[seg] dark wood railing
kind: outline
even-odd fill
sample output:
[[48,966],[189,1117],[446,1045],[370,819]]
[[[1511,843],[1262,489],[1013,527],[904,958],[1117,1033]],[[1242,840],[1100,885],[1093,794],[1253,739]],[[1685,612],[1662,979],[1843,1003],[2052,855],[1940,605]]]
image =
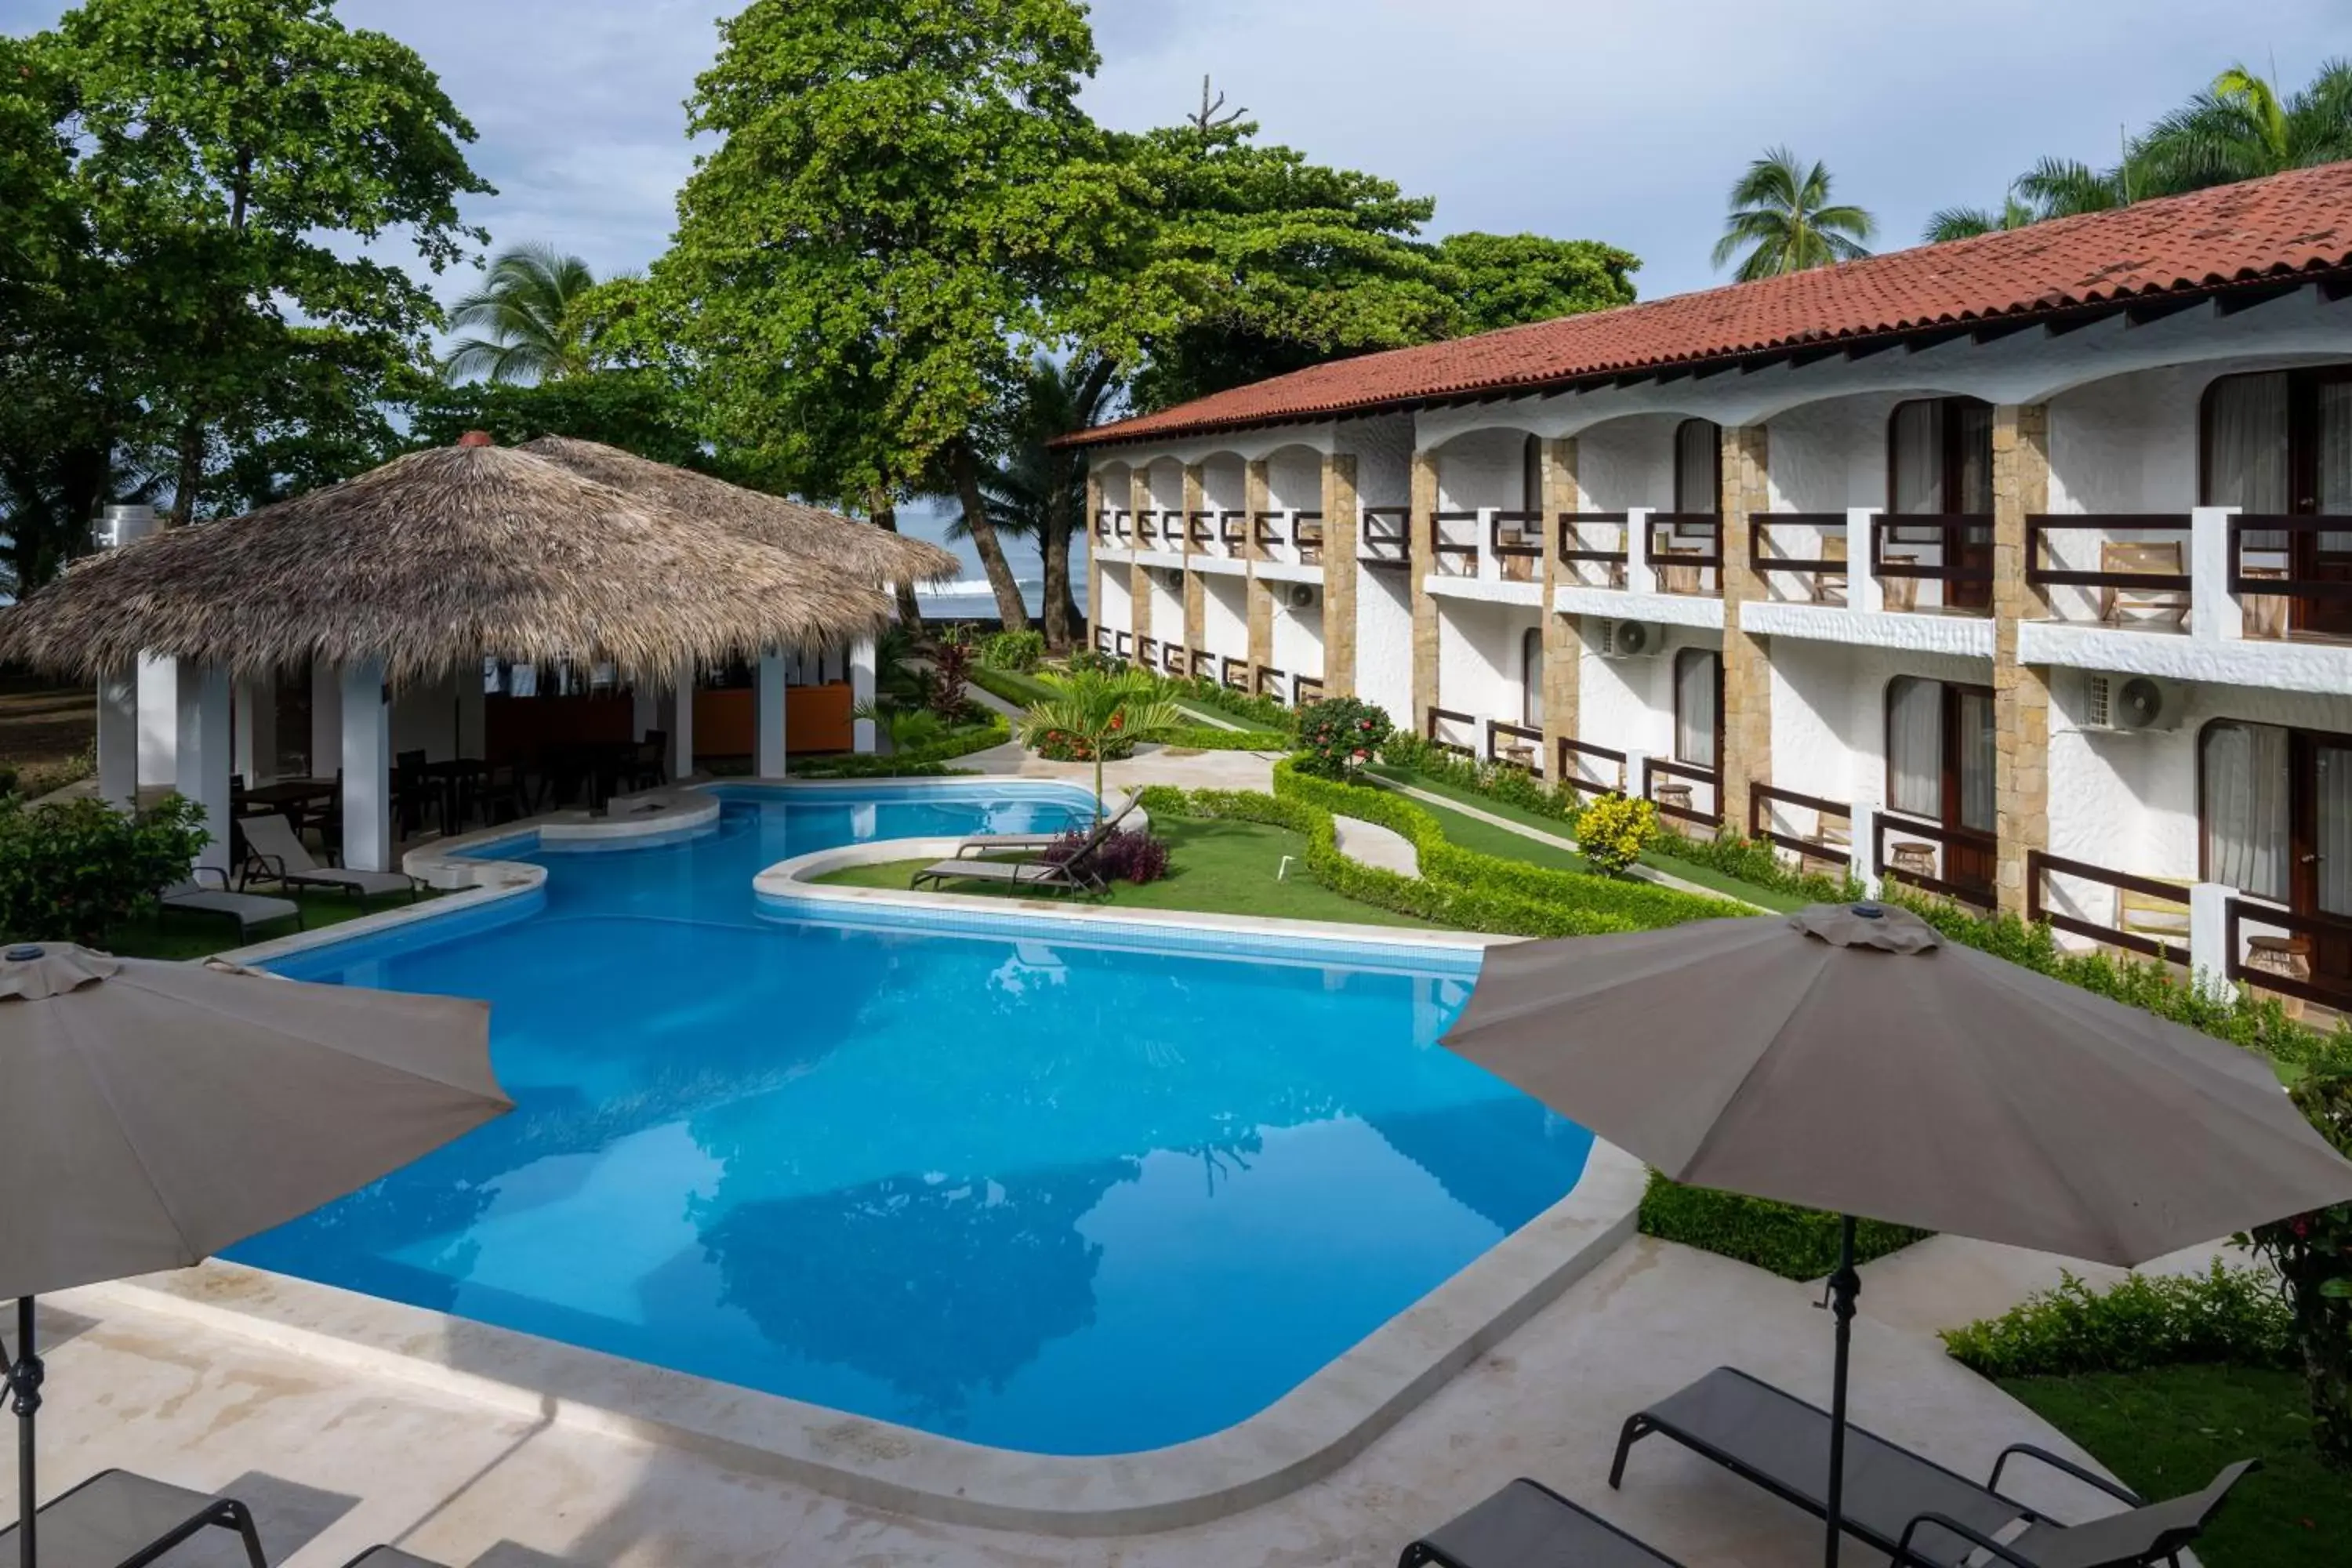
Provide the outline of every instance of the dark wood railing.
[[1294,520],[1294,549],[1300,564],[1320,564],[1325,536],[1323,513],[1318,511],[1298,511]]
[[1131,657],[1133,652],[1133,640],[1131,633],[1121,631],[1116,633],[1116,646],[1113,652],[1114,657],[1124,659]]
[[1106,657],[1114,657],[1117,651],[1116,637],[1111,628],[1106,626],[1098,626],[1093,628],[1093,641],[1096,650]]
[[[1603,747],[1571,737],[1561,737],[1558,742],[1558,773],[1561,782],[1583,794],[1601,795],[1622,794],[1624,788],[1624,772],[1628,759],[1626,752]],[[1606,763],[1613,763],[1618,773],[1618,782],[1612,785],[1580,778],[1571,761],[1577,755],[1587,756]]]
[[1465,756],[1475,756],[1473,748],[1445,740],[1438,731],[1441,721],[1462,724],[1475,730],[1477,721],[1472,714],[1433,707],[1428,709],[1425,723],[1425,739],[1448,751]]
[[1412,563],[1412,531],[1409,507],[1364,508],[1359,546],[1359,560],[1363,564],[1379,567],[1409,568]]
[[1220,542],[1228,556],[1242,557],[1247,553],[1249,546],[1249,521],[1245,513],[1234,510],[1225,510],[1217,513]]
[[1842,585],[1849,576],[1850,562],[1843,556],[1832,558],[1824,553],[1808,558],[1788,557],[1769,552],[1770,531],[1776,527],[1806,528],[1826,535],[1832,530],[1843,543],[1850,520],[1845,512],[1789,513],[1750,512],[1748,566],[1757,574],[1785,573],[1799,574],[1817,580],[1809,585],[1809,600],[1818,603],[1823,601],[1824,579],[1836,578]]
[[2352,575],[2341,581],[2298,576],[2305,552],[2280,544],[2257,542],[2251,548],[2281,558],[2280,567],[2247,569],[2243,561],[2249,533],[2322,534],[2328,533],[2352,535],[2352,516],[2326,515],[2239,514],[2229,518],[2228,553],[2231,593],[2329,600],[2352,599]]
[[1245,692],[1250,689],[1251,667],[1247,659],[1226,657],[1222,661],[1222,683],[1226,689]]
[[1257,511],[1251,514],[1251,535],[1258,558],[1263,559],[1270,558],[1274,547],[1282,542],[1280,533],[1274,525],[1284,515],[1279,511]]
[[1885,849],[1889,831],[1952,847],[1956,846],[1992,852],[1998,848],[1995,835],[1970,828],[1951,827],[1918,817],[1881,811],[1873,817],[1872,865],[1876,874],[1981,909],[1993,910],[1997,901],[1992,885],[1958,882],[1944,878],[1900,870],[1888,865]]
[[1433,568],[1444,575],[1473,576],[1476,574],[1480,542],[1474,537],[1466,542],[1448,538],[1445,531],[1447,524],[1475,523],[1480,516],[1475,510],[1438,510],[1432,514]]
[[[2072,585],[2154,593],[2189,593],[2193,582],[2187,569],[2191,520],[2186,513],[2149,514],[2029,514],[2025,520],[2026,581],[2035,585]],[[2053,564],[2047,557],[2050,534],[2066,531],[2167,531],[2179,535],[2180,573],[2072,568]]]
[[1108,509],[1104,509],[1096,515],[1093,531],[1097,543],[1106,546],[1110,544],[1114,536],[1115,529],[1112,511]]
[[1160,540],[1160,513],[1144,510],[1134,515],[1134,535],[1139,547],[1157,547]]
[[2047,923],[2053,928],[2147,956],[2185,964],[2189,951],[2186,932],[2178,942],[2168,942],[2117,926],[2105,926],[2051,907],[2046,879],[2053,875],[2068,876],[2110,887],[2117,890],[2179,906],[2184,919],[2188,913],[2189,889],[2181,886],[2029,849],[2026,859],[2027,921]]
[[1185,540],[1189,546],[1198,549],[1217,542],[1217,521],[1219,514],[1211,509],[1187,512],[1185,522]]
[[1150,637],[1139,635],[1134,638],[1133,656],[1134,661],[1141,668],[1148,670],[1156,670],[1160,669],[1159,644]]
[[[1544,772],[1543,743],[1544,735],[1541,729],[1490,718],[1486,724],[1486,750],[1487,760],[1521,767],[1539,775]],[[1524,743],[1513,749],[1524,753],[1524,760],[1519,757],[1505,758],[1500,740],[1506,735]]]
[[[1557,557],[1564,563],[1589,562],[1601,563],[1609,568],[1614,585],[1622,586],[1622,576],[1629,558],[1631,542],[1621,530],[1630,521],[1625,511],[1584,513],[1566,512],[1559,514],[1559,541]],[[1602,525],[1614,524],[1621,527],[1619,546],[1609,550],[1591,548],[1587,542],[1581,529],[1588,524]]]
[[[1721,518],[1716,513],[1655,512],[1649,517],[1649,557],[1662,592],[1695,594],[1705,596],[1721,595],[1722,537]],[[1685,589],[1670,586],[1669,572],[1696,573],[1695,585]],[[1693,551],[1675,548],[1675,542],[1697,533],[1707,542],[1703,549]]]
[[2225,901],[2224,938],[2226,978],[2342,1012],[2352,1012],[2352,986],[2340,979],[2331,980],[2316,973],[2307,980],[2252,967],[2242,955],[2243,924],[2283,930],[2313,949],[2320,943],[2352,944],[2352,920],[2314,912],[2292,911],[2244,897],[2231,897]]
[[1292,705],[1296,707],[1321,700],[1325,691],[1324,682],[1318,678],[1299,675],[1294,678],[1292,684]]
[[[1801,858],[1850,868],[1853,860],[1850,846],[1843,850],[1822,839],[1822,817],[1837,817],[1851,822],[1852,805],[1751,782],[1749,788],[1749,818],[1747,835],[1753,840],[1769,843],[1798,854]],[[1811,810],[1816,814],[1815,839],[1805,839],[1782,832],[1773,826],[1771,807],[1774,803]]]
[[[1938,581],[1945,584],[1991,584],[1994,576],[1991,556],[1993,518],[1989,514],[1883,514],[1874,519],[1871,533],[1871,568],[1874,578],[1907,578]],[[1888,560],[1885,551],[1891,530],[1936,531],[1939,536],[1941,559],[1935,563]],[[1986,558],[1983,565],[1966,565],[1958,558],[1969,547],[1981,548]]]
[[[1253,672],[1250,689],[1254,695],[1273,698],[1276,700],[1285,700],[1285,692],[1280,689],[1286,673],[1271,667],[1257,666]],[[1276,689],[1268,690],[1270,681]]]
[[[1664,758],[1649,757],[1644,759],[1642,792],[1644,798],[1650,799],[1660,815],[1717,829],[1722,826],[1720,772]],[[1711,810],[1678,806],[1657,801],[1654,792],[1654,781],[1660,774],[1707,786],[1715,807]]]

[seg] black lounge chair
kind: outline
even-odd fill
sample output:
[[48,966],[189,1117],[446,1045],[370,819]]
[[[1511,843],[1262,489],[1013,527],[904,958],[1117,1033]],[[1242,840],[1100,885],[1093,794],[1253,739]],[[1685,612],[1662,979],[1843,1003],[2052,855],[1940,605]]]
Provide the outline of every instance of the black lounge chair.
[[387,1544],[379,1544],[368,1548],[344,1564],[342,1568],[443,1568],[440,1564],[415,1556]]
[[1512,1481],[1471,1510],[1408,1546],[1399,1559],[1399,1568],[1419,1568],[1431,1563],[1443,1568],[1681,1568],[1678,1563],[1539,1483],[1524,1478]]
[[1066,835],[980,837],[962,840],[954,858],[922,868],[910,878],[910,890],[961,880],[988,881],[1062,894],[1076,892],[1097,894],[1108,891],[1108,884],[1091,863],[1125,814],[1098,820],[1082,841],[1066,853],[1057,853]]
[[[998,856],[1049,848],[1064,841],[1069,836],[1066,830],[1055,833],[974,835],[961,840],[956,852],[958,858]],[[1131,795],[1118,813],[1102,817],[1090,831],[1087,841],[1089,847],[1108,837],[1137,807],[1139,797]]]
[[[2133,1568],[2177,1561],[2177,1553],[2198,1537],[2240,1479],[2259,1465],[2251,1460],[2227,1467],[2205,1490],[2152,1505],[2125,1488],[2032,1444],[2013,1444],[1998,1457],[1989,1480],[1981,1485],[1861,1428],[1848,1425],[1842,1528],[1903,1566],[1952,1568],[1970,1559],[2021,1568]],[[1830,1417],[1827,1412],[1731,1367],[1719,1367],[1681,1391],[1630,1417],[1622,1427],[1609,1481],[1619,1487],[1631,1445],[1654,1432],[1664,1435],[1800,1508],[1825,1520]],[[1998,1493],[2003,1470],[2011,1458],[2028,1458],[2061,1471],[2128,1505],[2128,1511],[2069,1527]]]
[[[95,1476],[37,1510],[37,1545],[43,1568],[143,1568],[208,1527],[229,1529],[239,1536],[251,1568],[268,1568],[254,1521],[243,1502],[161,1482],[121,1469],[109,1469]],[[13,1562],[18,1552],[14,1521],[0,1531],[0,1557]]]

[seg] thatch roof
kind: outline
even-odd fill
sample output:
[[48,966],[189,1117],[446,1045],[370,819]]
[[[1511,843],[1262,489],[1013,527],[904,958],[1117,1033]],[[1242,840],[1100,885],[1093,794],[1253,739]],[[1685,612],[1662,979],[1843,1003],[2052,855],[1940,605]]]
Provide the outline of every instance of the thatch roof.
[[0,617],[0,660],[82,676],[126,667],[143,650],[258,673],[318,658],[342,664],[381,658],[396,682],[430,677],[494,656],[521,661],[610,661],[630,674],[655,675],[777,647],[814,652],[874,634],[892,614],[889,595],[869,575],[763,545],[695,509],[670,510],[522,450],[460,446],[410,454],[368,474],[231,521],[163,531],[81,563]]
[[613,447],[552,435],[527,442],[520,449],[549,459],[582,475],[662,506],[692,512],[754,540],[801,556],[814,556],[880,581],[917,583],[953,579],[963,570],[956,556],[942,548],[829,511],[731,484],[710,476],[656,462]]

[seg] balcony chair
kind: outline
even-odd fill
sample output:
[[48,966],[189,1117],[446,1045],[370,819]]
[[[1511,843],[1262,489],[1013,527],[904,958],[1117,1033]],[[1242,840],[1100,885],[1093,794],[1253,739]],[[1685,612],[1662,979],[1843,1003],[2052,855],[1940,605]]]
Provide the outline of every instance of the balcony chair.
[[[2099,620],[2109,625],[2158,625],[2168,621],[2175,627],[2185,627],[2190,608],[2190,595],[2185,591],[2109,585],[2098,589]],[[2101,547],[2102,573],[2179,575],[2185,572],[2182,545],[2177,542],[2106,542]]]
[[1409,1545],[1399,1558],[1399,1568],[1680,1568],[1678,1563],[1538,1482],[1523,1478],[1509,1483],[1473,1509]]
[[[1881,601],[1884,611],[1894,613],[1911,613],[1917,609],[1920,579],[1907,576],[1888,576],[1881,579]],[[1908,565],[1918,563],[1916,553],[1888,553],[1882,556],[1883,563]]]
[[1703,591],[1703,567],[1675,563],[1677,558],[1703,558],[1706,552],[1695,549],[1669,549],[1654,554],[1660,591],[1667,594],[1696,596]]
[[2126,933],[2147,937],[2186,952],[2190,938],[2189,883],[2189,879],[2157,879],[2180,889],[2179,900],[2163,900],[2128,889],[2117,889],[2117,928]]
[[[1813,603],[1842,607],[1848,604],[1849,574],[1843,572],[1815,571],[1811,579],[1811,598]],[[1847,563],[1847,539],[1843,535],[1823,537],[1820,549],[1820,559],[1840,563]]]

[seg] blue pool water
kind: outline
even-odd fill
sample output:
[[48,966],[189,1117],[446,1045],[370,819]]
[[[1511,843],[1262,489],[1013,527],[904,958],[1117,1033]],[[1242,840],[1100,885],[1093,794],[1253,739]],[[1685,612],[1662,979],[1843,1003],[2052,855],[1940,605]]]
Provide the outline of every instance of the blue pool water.
[[751,879],[778,858],[856,839],[1055,827],[1088,808],[1062,786],[960,786],[946,799],[885,784],[856,805],[735,792],[716,831],[677,846],[593,853],[498,850],[550,867],[545,903],[516,918],[474,913],[307,953],[275,966],[293,977],[490,998],[496,1068],[519,1110],[362,1192],[235,1248],[236,1260],[994,1447],[1069,1454],[1141,1450],[1208,1434],[1256,1413],[1571,1189],[1582,1173],[1591,1138],[1434,1043],[1468,993],[1469,967],[1443,954],[1414,969],[1369,952],[1356,963],[1151,952],[1062,941],[856,930],[761,917]]

